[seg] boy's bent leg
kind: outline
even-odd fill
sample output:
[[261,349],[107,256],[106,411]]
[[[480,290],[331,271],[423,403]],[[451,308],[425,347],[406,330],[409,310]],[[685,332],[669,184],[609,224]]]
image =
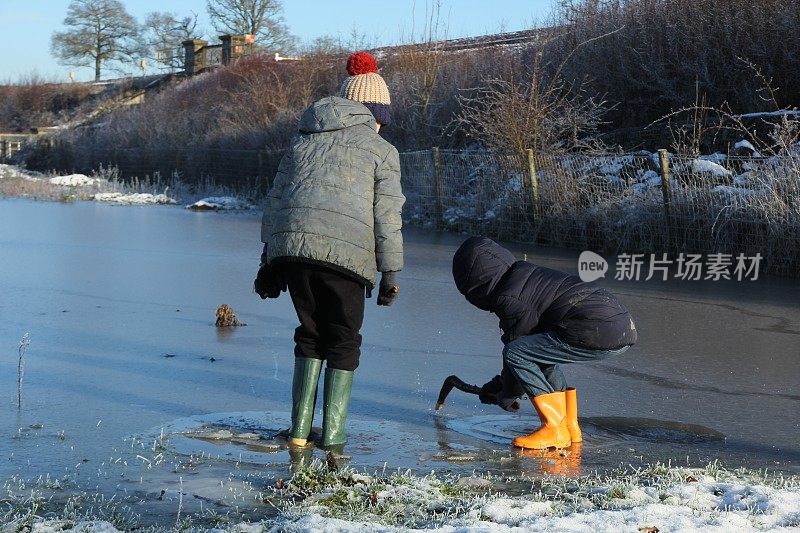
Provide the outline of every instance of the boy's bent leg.
[[540,363],[539,365],[545,378],[552,388],[553,391],[561,391],[566,390],[567,387],[566,380],[562,371],[560,365],[548,365]]
[[[508,344],[504,350],[504,359],[514,373],[518,373],[517,378],[530,397],[542,423],[539,429],[528,435],[515,438],[512,443],[518,447],[539,449],[553,446],[561,447],[582,441],[582,437],[577,418],[577,399],[575,389],[566,389],[566,382],[557,364],[562,363],[584,362],[600,360],[623,353],[628,347],[610,350],[602,350],[574,347],[552,334],[540,334],[520,338]],[[547,392],[547,386],[552,387],[555,392]]]
[[543,333],[518,338],[504,346],[503,355],[504,359],[527,394],[532,397],[539,394],[545,394],[566,389],[566,381],[557,365],[570,363],[596,361],[627,351],[627,347],[614,350],[602,350],[574,347],[561,340],[558,336],[551,333]]
[[530,398],[539,395],[563,390],[566,385],[563,375],[557,365],[562,362],[568,362],[566,354],[561,352],[563,348],[548,334],[538,334],[518,338],[504,346],[503,353],[503,360],[517,379],[525,392]]

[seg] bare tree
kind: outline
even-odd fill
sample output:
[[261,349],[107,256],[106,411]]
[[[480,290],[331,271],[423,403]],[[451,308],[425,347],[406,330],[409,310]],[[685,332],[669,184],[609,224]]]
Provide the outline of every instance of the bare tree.
[[183,66],[183,60],[181,45],[183,41],[197,37],[197,15],[193,13],[183,17],[171,12],[151,12],[146,15],[144,22],[144,29],[150,58],[172,70],[178,69]]
[[207,10],[213,25],[217,31],[234,34],[251,34],[255,36],[257,46],[274,51],[285,51],[292,47],[294,39],[290,34],[282,18],[282,6],[280,0],[207,0]]
[[99,81],[103,65],[109,62],[129,60],[141,52],[141,44],[138,40],[139,27],[136,21],[125,9],[123,4],[118,0],[71,0],[67,10],[67,15],[63,22],[67,29],[62,32],[54,32],[51,38],[51,52],[63,64],[80,67],[94,65],[95,73],[95,81]]
[[493,78],[485,80],[482,87],[461,97],[462,109],[456,120],[458,124],[464,126],[471,136],[482,141],[490,148],[496,151],[522,154],[530,147],[538,153],[556,154],[575,149],[586,150],[598,149],[600,145],[595,136],[608,108],[606,101],[589,93],[584,84],[571,84],[563,79],[558,72],[549,74],[542,62],[541,52],[534,56],[530,69],[520,75],[513,70],[504,78]]

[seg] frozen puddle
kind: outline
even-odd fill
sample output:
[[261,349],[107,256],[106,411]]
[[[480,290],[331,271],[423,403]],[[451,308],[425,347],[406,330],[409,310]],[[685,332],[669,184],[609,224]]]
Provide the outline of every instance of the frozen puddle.
[[[602,446],[606,444],[618,444],[624,441],[651,441],[661,443],[685,444],[724,441],[724,435],[712,429],[697,425],[643,418],[607,417],[581,419],[584,446]],[[539,420],[531,416],[508,415],[483,415],[458,419],[447,420],[446,424],[453,431],[492,443],[510,445],[513,437],[528,434],[540,424]]]
[[[197,456],[223,461],[262,466],[272,464],[284,465],[296,459],[289,451],[284,433],[290,426],[289,413],[255,412],[215,413],[191,416],[154,429],[139,438],[145,441],[163,440],[168,451],[176,455],[192,457]],[[399,442],[418,440],[416,436],[400,430],[397,424],[389,421],[369,421],[350,419],[347,426],[348,442],[344,448],[347,455],[338,455],[344,459],[350,459],[352,455],[369,456],[396,448]],[[327,452],[321,449],[311,449],[311,456],[323,458]],[[312,431],[312,438],[322,432],[316,426]]]

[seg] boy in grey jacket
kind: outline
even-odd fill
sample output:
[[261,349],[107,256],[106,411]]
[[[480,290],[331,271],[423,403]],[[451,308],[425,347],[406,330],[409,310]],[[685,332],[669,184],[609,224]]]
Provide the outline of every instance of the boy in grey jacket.
[[398,151],[377,134],[381,126],[390,123],[388,87],[377,71],[377,61],[367,52],[357,52],[348,58],[348,77],[342,85],[339,97],[324,98],[311,105],[300,118],[299,131],[280,164],[262,220],[262,239],[264,250],[254,289],[262,298],[277,297],[287,285],[301,325],[295,331],[295,363],[292,390],[292,416],[290,445],[305,446],[311,429],[319,377],[323,360],[327,362],[324,381],[323,446],[341,445],[346,441],[344,429],[354,372],[359,362],[365,296],[376,286],[376,272],[381,272],[377,304],[389,306],[400,291],[394,274],[403,268],[403,247],[401,231],[401,210],[405,199],[401,189]]

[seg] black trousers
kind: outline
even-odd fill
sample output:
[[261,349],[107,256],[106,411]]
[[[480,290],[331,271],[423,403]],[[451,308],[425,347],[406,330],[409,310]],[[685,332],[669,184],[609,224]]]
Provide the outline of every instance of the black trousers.
[[363,322],[365,303],[365,285],[355,279],[335,270],[315,265],[296,262],[281,264],[281,272],[287,284],[300,324],[295,331],[295,356],[326,360],[329,368],[352,371],[358,368],[362,338],[359,332]]

